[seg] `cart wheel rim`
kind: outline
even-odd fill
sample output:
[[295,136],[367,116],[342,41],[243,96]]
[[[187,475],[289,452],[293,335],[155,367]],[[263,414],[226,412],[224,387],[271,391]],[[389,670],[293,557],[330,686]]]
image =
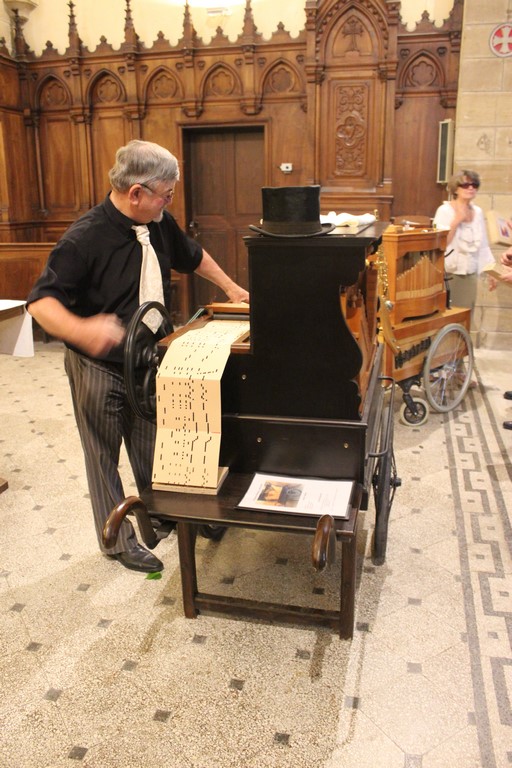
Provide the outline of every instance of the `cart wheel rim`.
[[469,387],[473,370],[473,349],[470,336],[465,327],[459,324],[453,323],[446,326],[435,336],[427,354],[425,361],[423,375],[423,384],[427,401],[434,410],[441,412],[447,412],[458,406],[466,394]]

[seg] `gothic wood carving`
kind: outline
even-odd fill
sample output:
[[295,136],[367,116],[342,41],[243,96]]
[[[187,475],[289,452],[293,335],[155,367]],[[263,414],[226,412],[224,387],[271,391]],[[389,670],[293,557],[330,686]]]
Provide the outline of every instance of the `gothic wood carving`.
[[[293,39],[280,23],[269,40],[263,40],[254,23],[251,0],[246,0],[243,27],[237,41],[231,42],[219,28],[210,43],[204,44],[194,30],[190,8],[185,4],[182,38],[172,47],[161,31],[151,46],[145,47],[134,30],[129,0],[125,0],[124,43],[115,51],[103,36],[94,51],[81,43],[71,0],[69,5],[69,48],[61,55],[50,42],[39,57],[28,49],[19,20],[15,16],[15,49],[12,56],[0,40],[0,152],[0,241],[54,241],[75,218],[101,199],[108,190],[107,174],[118,146],[133,138],[145,138],[166,145],[183,161],[183,131],[196,127],[259,126],[265,133],[264,179],[267,185],[321,184],[323,209],[359,213],[377,209],[383,220],[401,212],[418,177],[422,177],[422,190],[406,209],[432,215],[444,192],[435,182],[438,120],[453,116],[455,111],[463,0],[454,0],[453,10],[442,27],[435,27],[425,12],[413,31],[403,27],[395,0],[306,0],[304,29]],[[186,224],[185,195],[178,194],[173,211],[182,225]],[[283,176],[282,161],[293,164],[292,172]]]

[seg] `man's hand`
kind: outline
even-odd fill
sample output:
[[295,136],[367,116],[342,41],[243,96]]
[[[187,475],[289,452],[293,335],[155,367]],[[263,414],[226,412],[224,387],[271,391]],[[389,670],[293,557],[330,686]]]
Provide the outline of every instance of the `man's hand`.
[[512,283],[512,268],[507,271],[507,273],[502,274],[501,281],[501,282]]
[[83,318],[76,315],[63,306],[61,302],[52,297],[45,297],[28,305],[28,311],[47,333],[81,350],[86,354],[92,357],[100,357],[122,342],[125,334],[125,330],[116,314],[100,314],[87,318]]
[[195,271],[198,275],[210,281],[222,289],[232,303],[249,302],[249,292],[235,283],[222,269],[206,250],[203,248],[202,254],[202,259]]
[[102,357],[114,347],[122,343],[125,335],[125,330],[116,314],[100,314],[98,315],[81,319],[81,326],[79,336],[73,343],[88,355],[92,357]]
[[249,303],[249,292],[236,284],[233,284],[233,287],[226,289],[226,294],[231,302],[236,303],[240,303],[242,302]]
[[501,262],[504,266],[511,267],[512,267],[512,247],[511,247],[501,255]]
[[510,248],[502,254],[500,258],[500,261],[503,266],[507,268],[506,271],[503,271],[499,281],[497,281],[489,276],[488,280],[489,282],[489,290],[494,290],[497,286],[499,282],[503,282],[507,283],[512,284],[512,248]]

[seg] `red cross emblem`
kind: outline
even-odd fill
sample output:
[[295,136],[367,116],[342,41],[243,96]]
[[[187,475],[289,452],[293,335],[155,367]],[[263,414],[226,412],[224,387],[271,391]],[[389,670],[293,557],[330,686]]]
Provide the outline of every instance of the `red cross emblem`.
[[512,23],[503,23],[494,28],[490,36],[490,46],[491,50],[496,56],[505,57],[512,55]]

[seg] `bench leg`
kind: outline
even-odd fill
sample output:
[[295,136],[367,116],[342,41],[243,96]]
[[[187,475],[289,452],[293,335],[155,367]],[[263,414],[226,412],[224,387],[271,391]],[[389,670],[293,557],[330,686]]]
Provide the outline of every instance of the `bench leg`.
[[341,585],[341,594],[339,626],[339,634],[341,639],[352,639],[354,629],[356,578],[357,550],[357,518],[354,527],[354,531],[353,535],[350,539],[342,541]]

